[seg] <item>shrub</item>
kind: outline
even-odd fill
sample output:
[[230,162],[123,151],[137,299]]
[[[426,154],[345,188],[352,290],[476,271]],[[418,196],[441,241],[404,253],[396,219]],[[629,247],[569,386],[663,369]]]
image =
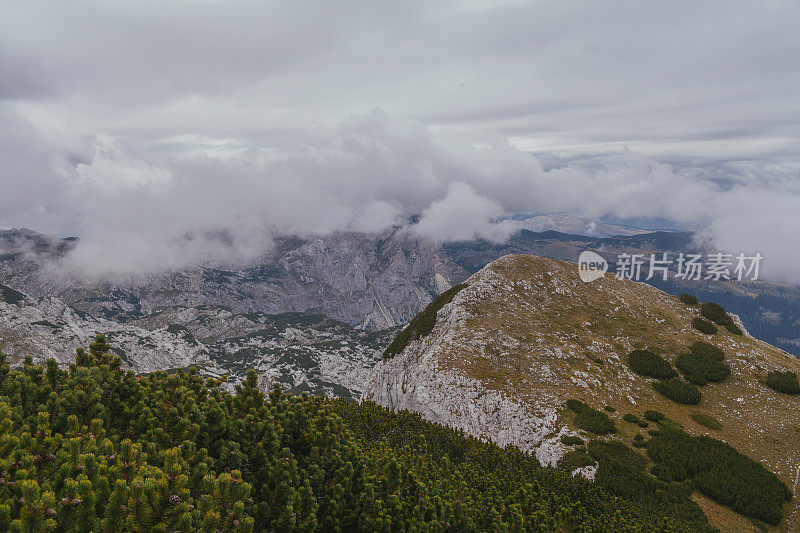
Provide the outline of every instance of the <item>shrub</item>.
[[796,374],[790,371],[783,372],[777,371],[772,371],[767,375],[766,384],[771,388],[779,392],[791,395],[796,395],[800,394],[800,383]]
[[717,333],[718,329],[713,323],[709,321],[699,317],[695,317],[692,321],[692,326],[697,330],[705,334],[712,335]]
[[594,459],[588,455],[585,449],[577,449],[568,452],[561,457],[557,463],[557,467],[572,473],[574,470],[588,466],[594,465],[595,463]]
[[646,447],[646,442],[642,434],[638,433],[637,433],[634,438],[631,444],[635,447],[641,448]]
[[680,301],[687,305],[692,305],[690,306],[698,305],[699,301],[697,297],[693,295],[684,293],[679,296]]
[[616,412],[616,409],[612,406],[606,405],[605,407],[604,405],[604,410],[610,412]]
[[568,446],[583,445],[584,443],[583,439],[577,436],[569,435],[564,435],[559,439],[563,444]]
[[580,428],[599,435],[603,434],[614,433],[616,428],[613,422],[606,413],[592,408],[580,401],[576,400],[568,400],[565,405],[575,413],[575,424]]
[[740,453],[724,442],[705,436],[693,437],[679,430],[669,430],[649,440],[647,444],[647,453],[656,464],[651,471],[665,482],[681,481],[688,478],[699,491],[714,500],[744,515],[775,525],[781,521],[783,504],[793,497],[788,487],[774,474],[765,469],[762,465]]
[[627,422],[636,424],[640,421],[639,417],[631,413],[628,413],[624,415],[623,420]]
[[721,430],[722,426],[721,422],[711,415],[705,413],[695,412],[691,414],[692,419],[699,424],[709,429],[716,430]]
[[645,504],[656,512],[667,512],[673,516],[702,523],[704,515],[698,505],[691,498],[691,489],[685,486],[677,485],[670,486],[652,477],[646,472],[647,461],[645,457],[618,441],[607,442],[591,441],[588,445],[588,454],[599,463],[595,478],[595,482],[608,493]]
[[718,347],[708,342],[702,341],[696,341],[688,347],[691,353],[704,356],[719,361],[723,361],[725,357],[724,351]]
[[616,440],[606,442],[597,440],[593,440],[588,443],[587,449],[589,454],[594,460],[599,461],[603,459],[612,459],[624,462],[630,465],[637,470],[644,470],[648,462],[646,457],[636,452],[621,442]]
[[714,303],[708,302],[702,304],[700,308],[701,314],[704,317],[726,328],[730,332],[737,335],[742,335],[743,331],[737,326],[730,315],[722,307]]
[[700,310],[701,316],[718,324],[723,326],[731,320],[724,308],[717,304],[711,302],[707,302],[700,305]]
[[644,418],[649,421],[657,423],[667,419],[667,417],[662,413],[658,411],[654,410],[646,410],[644,413]]
[[678,403],[690,405],[694,405],[698,404],[701,398],[701,391],[695,386],[678,377],[674,377],[667,380],[658,381],[653,383],[655,390],[670,399]]
[[649,426],[648,422],[639,418],[639,417],[633,414],[629,413],[622,418],[626,421],[630,423],[636,424],[641,427],[645,428]]
[[743,333],[742,329],[738,327],[732,319],[730,321],[725,324],[725,328],[730,332],[733,334],[738,335],[743,335]]
[[686,379],[691,383],[700,386],[705,385],[708,381],[715,382],[720,382],[725,380],[730,374],[730,368],[725,362],[697,353],[680,354],[676,359],[675,364],[678,369],[686,375]]
[[382,355],[386,359],[398,354],[412,341],[417,340],[426,336],[432,331],[435,325],[438,311],[445,305],[451,302],[458,293],[468,285],[460,284],[452,287],[439,295],[421,312],[414,317],[407,326],[403,329],[386,349]]
[[648,350],[634,350],[628,356],[628,364],[631,370],[637,374],[647,377],[658,379],[665,379],[677,376],[677,372],[671,367],[670,363],[658,355]]

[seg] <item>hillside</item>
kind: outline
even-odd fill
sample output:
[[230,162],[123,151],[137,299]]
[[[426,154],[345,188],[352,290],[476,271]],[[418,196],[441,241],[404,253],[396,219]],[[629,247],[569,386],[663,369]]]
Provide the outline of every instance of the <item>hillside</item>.
[[[516,255],[498,259],[465,281],[466,286],[441,307],[429,332],[409,341],[397,354],[391,354],[373,370],[364,397],[395,410],[406,409],[420,413],[426,419],[460,429],[503,445],[512,444],[535,454],[543,464],[554,464],[573,447],[564,443],[560,437],[579,435],[585,440],[593,435],[576,426],[574,413],[564,405],[573,398],[601,411],[608,405],[612,412],[605,411],[618,429],[613,439],[632,444],[636,434],[646,433],[639,425],[621,420],[627,414],[641,418],[648,409],[658,411],[692,435],[707,434],[727,443],[777,474],[789,488],[795,486],[800,459],[800,397],[779,393],[763,384],[767,374],[774,370],[800,372],[800,361],[781,350],[746,335],[734,335],[721,326],[715,335],[704,335],[692,327],[692,320],[700,315],[698,308],[645,284],[617,279],[609,274],[593,283],[581,283],[575,264],[532,256]],[[721,382],[701,386],[702,398],[697,405],[682,405],[655,391],[654,380],[633,373],[626,362],[632,350],[647,349],[662,356],[671,366],[695,341],[707,341],[722,349],[731,373]],[[736,529],[753,527],[747,519],[695,491],[694,497],[714,523]],[[800,528],[800,512],[795,512],[796,499],[782,511]],[[712,431],[695,421],[709,414],[721,427]]]
[[4,531],[188,531],[248,533],[252,531],[608,531],[704,531],[704,520],[686,521],[645,505],[612,497],[590,482],[561,471],[545,468],[516,449],[503,449],[420,419],[409,413],[396,414],[371,404],[282,394],[278,388],[264,395],[252,370],[233,395],[220,387],[220,380],[202,378],[194,368],[138,376],[123,369],[104,337],[99,337],[67,368],[61,368],[52,360],[40,367],[27,360],[20,369],[11,369],[0,353],[0,529]]
[[0,349],[6,353],[11,364],[18,365],[27,355],[40,363],[51,357],[61,363],[74,363],[76,349],[84,345],[86,339],[102,333],[111,341],[113,352],[121,357],[123,367],[140,373],[194,366],[207,375],[228,377],[229,387],[244,380],[247,368],[255,369],[263,380],[280,384],[285,390],[349,398],[359,397],[369,371],[395,331],[367,332],[320,315],[293,313],[274,315],[259,313],[238,314],[224,308],[207,306],[187,307],[175,306],[163,308],[141,319],[122,322],[108,318],[99,318],[72,308],[56,297],[35,298],[0,284]]

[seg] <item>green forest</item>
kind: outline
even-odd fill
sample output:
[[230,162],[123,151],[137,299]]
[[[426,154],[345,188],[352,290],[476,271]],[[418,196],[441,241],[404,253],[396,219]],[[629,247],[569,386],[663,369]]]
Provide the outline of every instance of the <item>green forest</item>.
[[392,412],[372,404],[284,394],[278,388],[264,395],[252,370],[233,393],[226,392],[221,379],[203,378],[194,368],[141,375],[123,369],[104,337],[99,336],[87,351],[78,350],[76,362],[62,369],[52,359],[40,366],[28,358],[20,368],[10,368],[3,355],[0,368],[0,531],[379,531],[692,531],[706,527],[705,519],[679,521],[647,505],[610,495],[593,483],[558,469],[541,467],[534,457],[513,448],[503,449],[448,428],[423,421],[417,414]]

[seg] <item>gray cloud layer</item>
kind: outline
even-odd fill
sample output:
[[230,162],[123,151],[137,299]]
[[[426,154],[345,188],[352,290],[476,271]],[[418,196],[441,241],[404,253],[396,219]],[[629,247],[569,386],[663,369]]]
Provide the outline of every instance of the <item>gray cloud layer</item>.
[[268,248],[274,233],[326,233],[338,230],[380,230],[410,212],[423,214],[414,231],[437,239],[506,238],[510,227],[497,219],[514,213],[571,212],[590,216],[661,217],[704,230],[719,246],[734,251],[761,251],[771,274],[800,281],[800,254],[793,245],[800,227],[800,71],[792,65],[800,55],[800,38],[794,27],[800,7],[790,2],[723,2],[654,4],[637,2],[404,2],[395,4],[346,2],[79,2],[21,3],[0,8],[0,224],[83,236],[74,261],[82,271],[135,273],[144,270],[255,259]]

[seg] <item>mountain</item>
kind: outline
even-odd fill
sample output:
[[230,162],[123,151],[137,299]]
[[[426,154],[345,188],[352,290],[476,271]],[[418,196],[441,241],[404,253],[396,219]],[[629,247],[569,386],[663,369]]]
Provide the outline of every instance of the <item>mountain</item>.
[[[123,323],[145,319],[158,310],[175,306],[189,307],[206,306],[223,307],[238,315],[254,312],[270,315],[297,312],[325,315],[360,329],[381,330],[403,325],[430,302],[434,296],[471,275],[495,259],[510,254],[531,254],[575,262],[582,251],[592,250],[607,258],[613,271],[619,253],[670,253],[709,252],[687,232],[657,232],[602,238],[561,233],[556,231],[534,232],[522,229],[500,244],[481,240],[440,244],[414,235],[407,227],[396,227],[379,234],[343,233],[305,239],[284,237],[276,240],[276,248],[254,265],[231,270],[200,268],[149,275],[127,283],[93,282],[64,275],[59,263],[79,241],[43,235],[27,230],[0,231],[0,283],[37,297],[56,297],[79,312]],[[800,286],[761,281],[667,280],[655,278],[648,282],[671,294],[694,293],[704,300],[717,301],[741,317],[748,330],[755,336],[800,356]]]
[[0,347],[12,363],[19,363],[27,355],[40,362],[50,357],[61,363],[74,363],[76,349],[98,334],[105,334],[111,343],[113,352],[121,358],[124,367],[143,373],[193,366],[208,376],[226,375],[231,384],[242,381],[248,368],[255,369],[264,382],[281,384],[284,390],[349,398],[359,397],[368,374],[395,331],[367,332],[320,315],[293,313],[270,315],[259,313],[236,314],[225,308],[206,306],[164,308],[140,320],[121,323],[112,319],[98,318],[72,308],[57,298],[35,298],[0,284]]
[[518,228],[535,232],[556,231],[560,233],[596,237],[631,236],[650,232],[647,230],[573,215],[561,214],[548,214],[546,215],[539,215],[518,221]]
[[[793,527],[800,526],[797,502],[783,504],[796,482],[800,465],[800,397],[781,393],[763,384],[772,371],[800,373],[800,361],[788,353],[749,336],[732,334],[721,326],[714,335],[702,334],[692,326],[701,310],[647,284],[621,280],[609,274],[589,284],[581,281],[575,264],[530,255],[510,255],[494,261],[431,304],[393,342],[371,374],[363,398],[395,410],[412,410],[425,418],[504,445],[514,445],[535,455],[544,464],[556,465],[567,455],[574,470],[590,477],[601,476],[599,453],[575,465],[576,443],[597,438],[594,433],[611,433],[598,441],[645,445],[641,426],[647,411],[660,413],[651,441],[688,439],[707,434],[718,440],[701,443],[731,455],[730,463],[751,465],[710,470],[693,496],[709,518],[727,528],[741,530],[753,527],[741,513],[772,523],[791,513]],[[784,482],[768,481],[758,490],[767,494],[766,485],[776,485],[776,501],[757,505],[736,493],[737,501],[707,479],[721,480],[740,491],[750,490],[724,472],[736,471],[740,479],[749,479],[748,468],[757,479],[770,477],[758,467],[760,463]],[[678,378],[659,382],[632,371],[630,358],[633,350],[646,350],[654,368],[637,372],[662,372],[661,378],[679,375],[674,365],[679,365],[700,388]],[[643,470],[637,474],[644,484],[657,482]],[[656,387],[686,403],[677,403],[658,391]],[[666,464],[680,466],[681,457],[673,457]],[[674,481],[687,478],[687,470],[673,476]],[[663,464],[653,470],[668,478]],[[648,444],[647,458],[659,457]],[[712,384],[711,366],[717,373]],[[739,452],[728,450],[722,440]]]
[[142,318],[163,307],[208,305],[225,307],[236,313],[259,312],[269,314],[301,312],[322,314],[363,329],[378,330],[402,325],[437,294],[469,274],[442,256],[441,247],[402,228],[394,228],[381,234],[343,233],[308,239],[286,237],[277,239],[275,248],[257,264],[235,270],[200,268],[146,275],[129,282],[99,282],[68,276],[59,268],[59,262],[77,242],[39,235],[35,241],[25,231],[15,230],[0,233],[0,282],[34,296],[60,298],[76,309],[92,315],[124,322]]

